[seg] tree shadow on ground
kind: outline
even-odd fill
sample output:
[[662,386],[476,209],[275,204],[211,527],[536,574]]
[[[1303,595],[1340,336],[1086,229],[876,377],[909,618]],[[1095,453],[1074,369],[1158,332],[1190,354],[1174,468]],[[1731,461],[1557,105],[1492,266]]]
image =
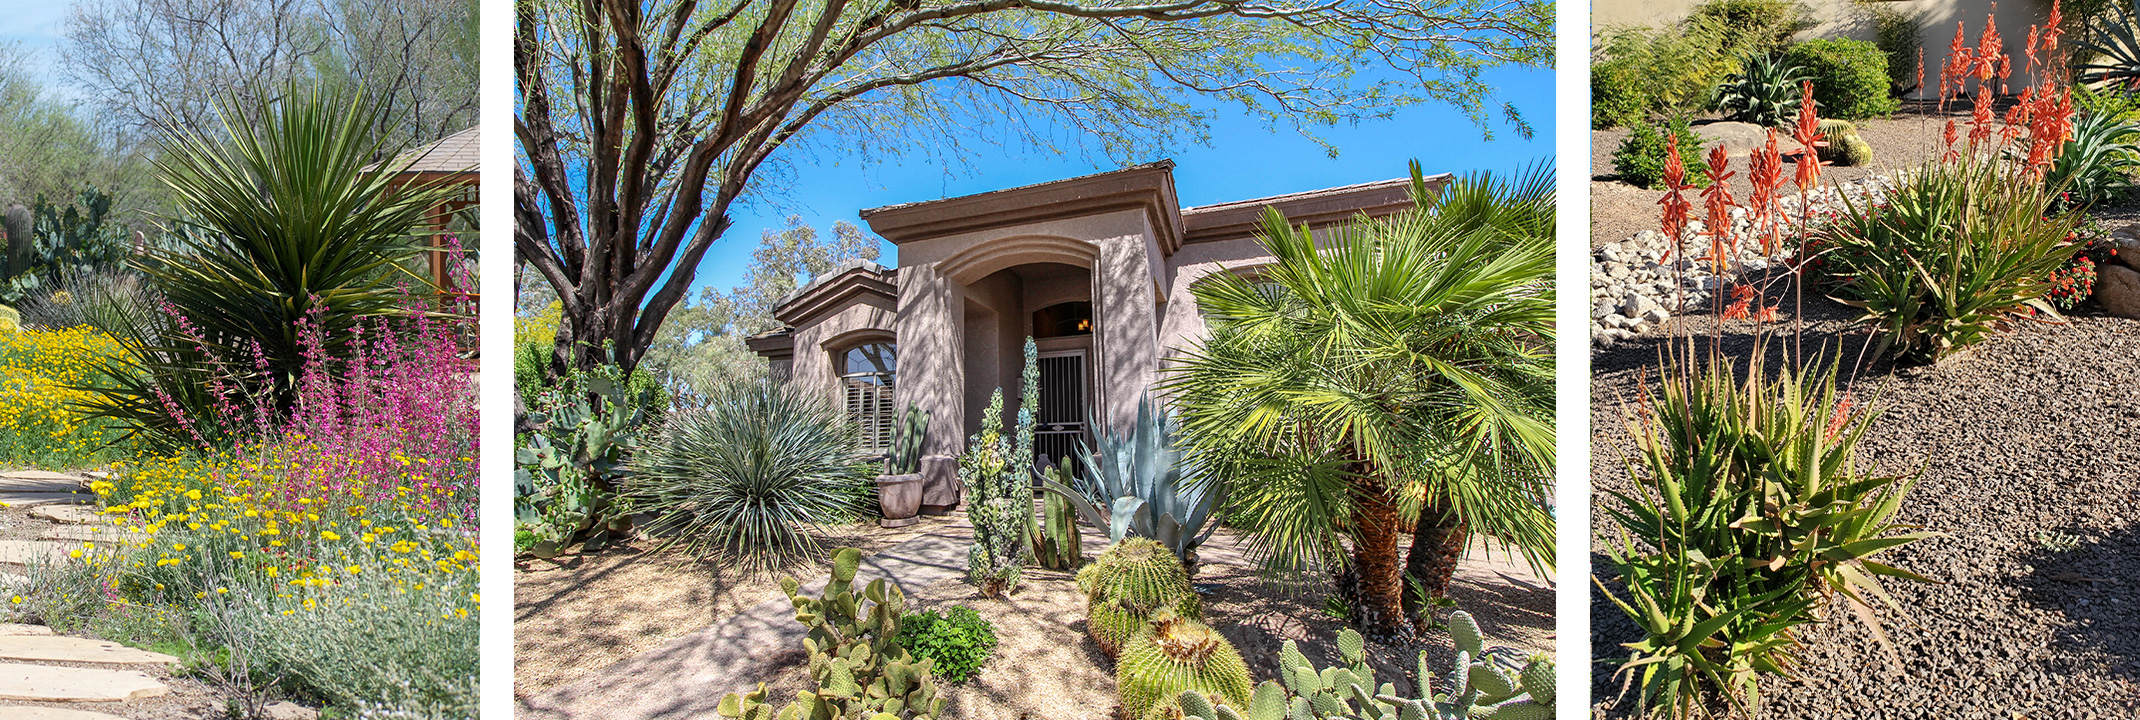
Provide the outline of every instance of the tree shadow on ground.
[[2043,669],[2052,676],[2109,671],[2128,680],[2140,680],[2140,525],[2111,529],[2074,526],[2038,534],[2036,546],[2020,557],[2033,571],[2012,580],[2028,604],[2063,616],[2069,624],[2055,633]]

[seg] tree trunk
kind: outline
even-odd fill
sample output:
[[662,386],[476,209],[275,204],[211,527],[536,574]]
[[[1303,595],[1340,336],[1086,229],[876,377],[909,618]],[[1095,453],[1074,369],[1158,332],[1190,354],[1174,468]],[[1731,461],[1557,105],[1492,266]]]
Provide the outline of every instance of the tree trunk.
[[1423,505],[1413,531],[1412,542],[1406,561],[1406,573],[1418,579],[1425,592],[1425,597],[1419,597],[1408,591],[1405,595],[1404,609],[1415,618],[1426,598],[1447,597],[1450,582],[1457,564],[1468,543],[1468,528],[1454,511],[1430,496]]
[[1356,624],[1363,634],[1385,640],[1409,639],[1412,628],[1403,609],[1403,586],[1396,544],[1401,530],[1401,520],[1396,504],[1387,489],[1370,477],[1356,476],[1354,483],[1355,498],[1354,533],[1354,567],[1359,583],[1353,608]]

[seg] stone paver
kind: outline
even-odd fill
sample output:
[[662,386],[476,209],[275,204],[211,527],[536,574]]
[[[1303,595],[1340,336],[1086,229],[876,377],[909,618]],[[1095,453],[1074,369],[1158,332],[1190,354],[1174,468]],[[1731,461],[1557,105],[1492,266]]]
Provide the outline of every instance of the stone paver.
[[79,525],[56,525],[45,530],[39,537],[44,540],[67,542],[98,542],[107,543],[141,541],[149,539],[153,536],[140,532],[131,532],[124,528],[113,526]]
[[53,631],[48,626],[14,623],[0,623],[0,636],[16,636],[25,635],[48,636],[53,635]]
[[[749,689],[751,669],[762,665],[768,655],[800,646],[805,631],[794,619],[795,609],[784,593],[775,593],[763,602],[729,618],[637,656],[619,662],[580,681],[527,700],[518,720],[624,720],[714,717],[718,701],[727,693]],[[864,558],[855,582],[859,586],[879,577],[909,594],[940,581],[964,575],[971,540],[970,527],[962,521],[933,534],[920,536]],[[804,593],[820,593],[829,578],[822,575],[802,588]]]
[[52,561],[67,558],[70,545],[47,541],[24,541],[0,540],[0,564],[17,565],[29,565],[33,560]]
[[126,718],[106,713],[75,709],[34,706],[0,706],[0,720],[126,720]]
[[117,702],[130,699],[159,696],[168,693],[168,687],[143,672],[118,670],[91,669],[10,663],[0,663],[0,698],[22,700],[74,702]]
[[49,504],[36,507],[29,512],[32,517],[64,524],[89,525],[109,525],[118,516],[102,515],[97,508],[79,504]]
[[69,474],[40,471],[15,471],[13,472],[0,472],[0,491],[13,492],[79,492],[86,488],[85,478]]
[[126,664],[175,663],[179,660],[169,655],[137,649],[106,641],[67,636],[35,635],[0,635],[0,659],[16,660]]
[[94,499],[93,494],[76,492],[20,492],[0,490],[0,503],[15,507],[30,507],[57,504],[90,504]]

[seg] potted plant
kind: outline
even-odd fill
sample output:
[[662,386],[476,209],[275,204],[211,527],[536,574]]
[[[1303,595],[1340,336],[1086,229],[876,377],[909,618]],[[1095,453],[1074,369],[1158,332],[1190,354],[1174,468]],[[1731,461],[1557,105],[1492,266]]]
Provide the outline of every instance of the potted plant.
[[922,445],[929,421],[929,414],[911,403],[899,426],[894,429],[892,442],[886,457],[886,474],[878,476],[876,480],[882,516],[879,525],[888,528],[903,527],[919,522],[923,487],[920,465]]

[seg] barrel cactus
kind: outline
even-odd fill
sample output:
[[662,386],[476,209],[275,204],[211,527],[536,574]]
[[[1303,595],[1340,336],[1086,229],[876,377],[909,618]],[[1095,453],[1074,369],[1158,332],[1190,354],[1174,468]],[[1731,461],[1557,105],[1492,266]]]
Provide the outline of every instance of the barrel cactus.
[[1872,163],[1872,147],[1859,134],[1855,125],[1846,120],[1832,119],[1819,120],[1819,132],[1828,145],[1819,152],[1820,160],[1842,166],[1863,166]]
[[1186,691],[1195,691],[1220,702],[1245,707],[1253,690],[1246,664],[1230,642],[1202,622],[1162,611],[1126,644],[1116,666],[1123,717],[1156,720],[1179,710],[1179,696]]
[[1124,644],[1162,610],[1187,618],[1201,618],[1201,603],[1176,557],[1165,547],[1148,538],[1128,537],[1111,547],[1076,575],[1077,584],[1088,600],[1088,630],[1102,651],[1111,657],[1117,655]]

